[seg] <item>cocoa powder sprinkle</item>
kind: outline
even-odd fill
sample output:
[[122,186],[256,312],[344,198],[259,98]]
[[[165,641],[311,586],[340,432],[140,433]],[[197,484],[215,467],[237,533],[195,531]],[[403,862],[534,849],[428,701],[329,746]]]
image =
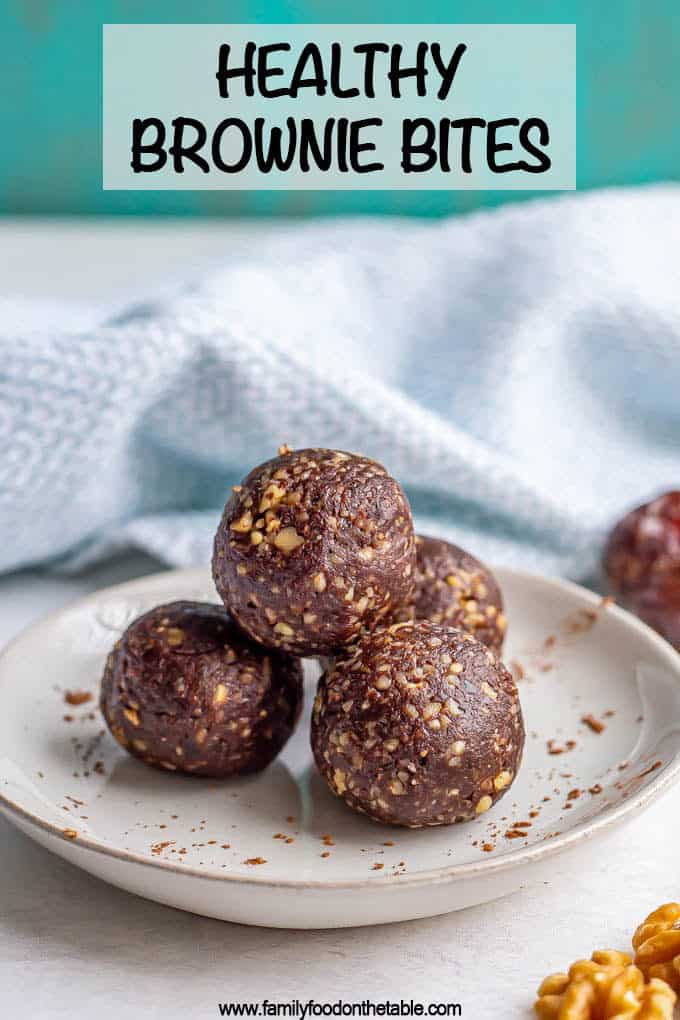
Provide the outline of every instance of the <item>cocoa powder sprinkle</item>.
[[581,721],[591,729],[595,733],[599,735],[606,729],[605,724],[596,718],[591,712],[581,717]]
[[93,696],[90,692],[82,690],[76,690],[74,691],[66,691],[64,695],[64,700],[68,705],[77,706],[91,701]]

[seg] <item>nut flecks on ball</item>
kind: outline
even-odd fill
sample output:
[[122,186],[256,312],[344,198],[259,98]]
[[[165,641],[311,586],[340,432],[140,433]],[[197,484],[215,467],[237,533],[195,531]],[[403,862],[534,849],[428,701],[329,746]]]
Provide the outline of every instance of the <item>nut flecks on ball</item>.
[[213,576],[220,596],[243,630],[262,645],[303,655],[327,654],[347,644],[363,630],[370,630],[392,613],[412,595],[415,566],[415,539],[409,505],[402,489],[380,464],[363,456],[325,449],[290,450],[284,447],[281,455],[254,469],[230,496],[216,535],[213,559]]
[[131,623],[107,658],[101,689],[101,710],[114,737],[124,748],[147,763],[171,771],[217,777],[254,772],[265,768],[276,756],[293,732],[302,705],[302,671],[299,661],[289,656],[264,651],[243,635],[221,606],[190,602],[177,602],[157,607]]
[[347,650],[321,678],[312,716],[312,747],[316,763],[334,793],[354,809],[382,822],[413,827],[447,824],[472,819],[486,812],[509,788],[520,766],[524,742],[524,727],[518,693],[512,677],[492,651],[462,631],[423,621],[398,623],[362,637],[361,643]]
[[507,627],[500,587],[490,569],[463,549],[445,540],[416,535],[416,552],[417,556],[414,597],[398,615],[398,619],[428,620],[432,622],[462,629],[471,633],[482,643],[500,653]]

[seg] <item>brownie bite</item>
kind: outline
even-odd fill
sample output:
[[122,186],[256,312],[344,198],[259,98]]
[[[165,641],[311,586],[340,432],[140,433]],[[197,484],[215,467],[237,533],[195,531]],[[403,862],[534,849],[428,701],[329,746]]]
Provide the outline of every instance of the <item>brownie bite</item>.
[[503,612],[503,600],[499,584],[490,569],[463,549],[445,540],[418,535],[416,539],[416,567],[414,596],[397,615],[398,620],[424,620],[468,631],[487,647],[500,653],[508,623]]
[[303,691],[301,663],[291,656],[268,652],[248,640],[220,605],[181,601],[159,606],[132,622],[108,656],[102,681],[100,702],[103,715],[115,739],[129,752],[152,766],[199,776],[223,777],[260,771],[270,764],[291,736],[301,710]]
[[333,792],[352,808],[382,822],[416,828],[465,821],[483,814],[508,790],[518,771],[524,744],[524,726],[516,684],[493,652],[464,631],[425,621],[412,621],[381,628],[345,652],[321,678],[313,712],[311,740],[315,762]]
[[218,592],[235,620],[250,637],[264,646],[306,656],[329,654],[351,642],[362,630],[372,630],[412,596],[415,565],[415,539],[409,504],[400,486],[379,463],[362,456],[328,449],[306,449],[294,451],[282,446],[277,457],[255,468],[234,491],[226,507],[214,541],[213,574]]

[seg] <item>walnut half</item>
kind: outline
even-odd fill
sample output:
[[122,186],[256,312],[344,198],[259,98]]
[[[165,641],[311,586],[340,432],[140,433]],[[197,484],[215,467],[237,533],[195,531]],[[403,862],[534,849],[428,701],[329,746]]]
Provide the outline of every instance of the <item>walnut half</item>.
[[647,978],[659,978],[671,986],[676,992],[680,992],[680,904],[672,902],[661,906],[651,913],[637,929],[633,937],[633,947],[636,951],[634,962]]
[[647,984],[641,970],[632,964],[629,955],[611,950],[593,952],[591,960],[579,960],[572,965],[567,974],[559,973],[551,975],[542,982],[534,1008],[539,1020],[646,1020],[672,1020],[676,995],[665,981],[654,978]]

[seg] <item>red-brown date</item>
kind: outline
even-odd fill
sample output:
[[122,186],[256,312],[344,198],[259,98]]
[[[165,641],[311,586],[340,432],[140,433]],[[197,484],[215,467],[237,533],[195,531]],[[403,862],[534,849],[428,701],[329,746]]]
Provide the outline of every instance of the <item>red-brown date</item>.
[[662,575],[649,586],[633,593],[630,597],[630,607],[632,611],[673,645],[680,651],[680,572]]
[[[658,584],[668,575],[676,574],[680,577],[680,491],[670,491],[628,513],[613,529],[608,540],[604,557],[604,568],[611,591],[627,603],[631,601],[633,595]],[[661,584],[657,593],[649,598],[650,603],[659,601],[669,596],[674,585],[665,586]]]

